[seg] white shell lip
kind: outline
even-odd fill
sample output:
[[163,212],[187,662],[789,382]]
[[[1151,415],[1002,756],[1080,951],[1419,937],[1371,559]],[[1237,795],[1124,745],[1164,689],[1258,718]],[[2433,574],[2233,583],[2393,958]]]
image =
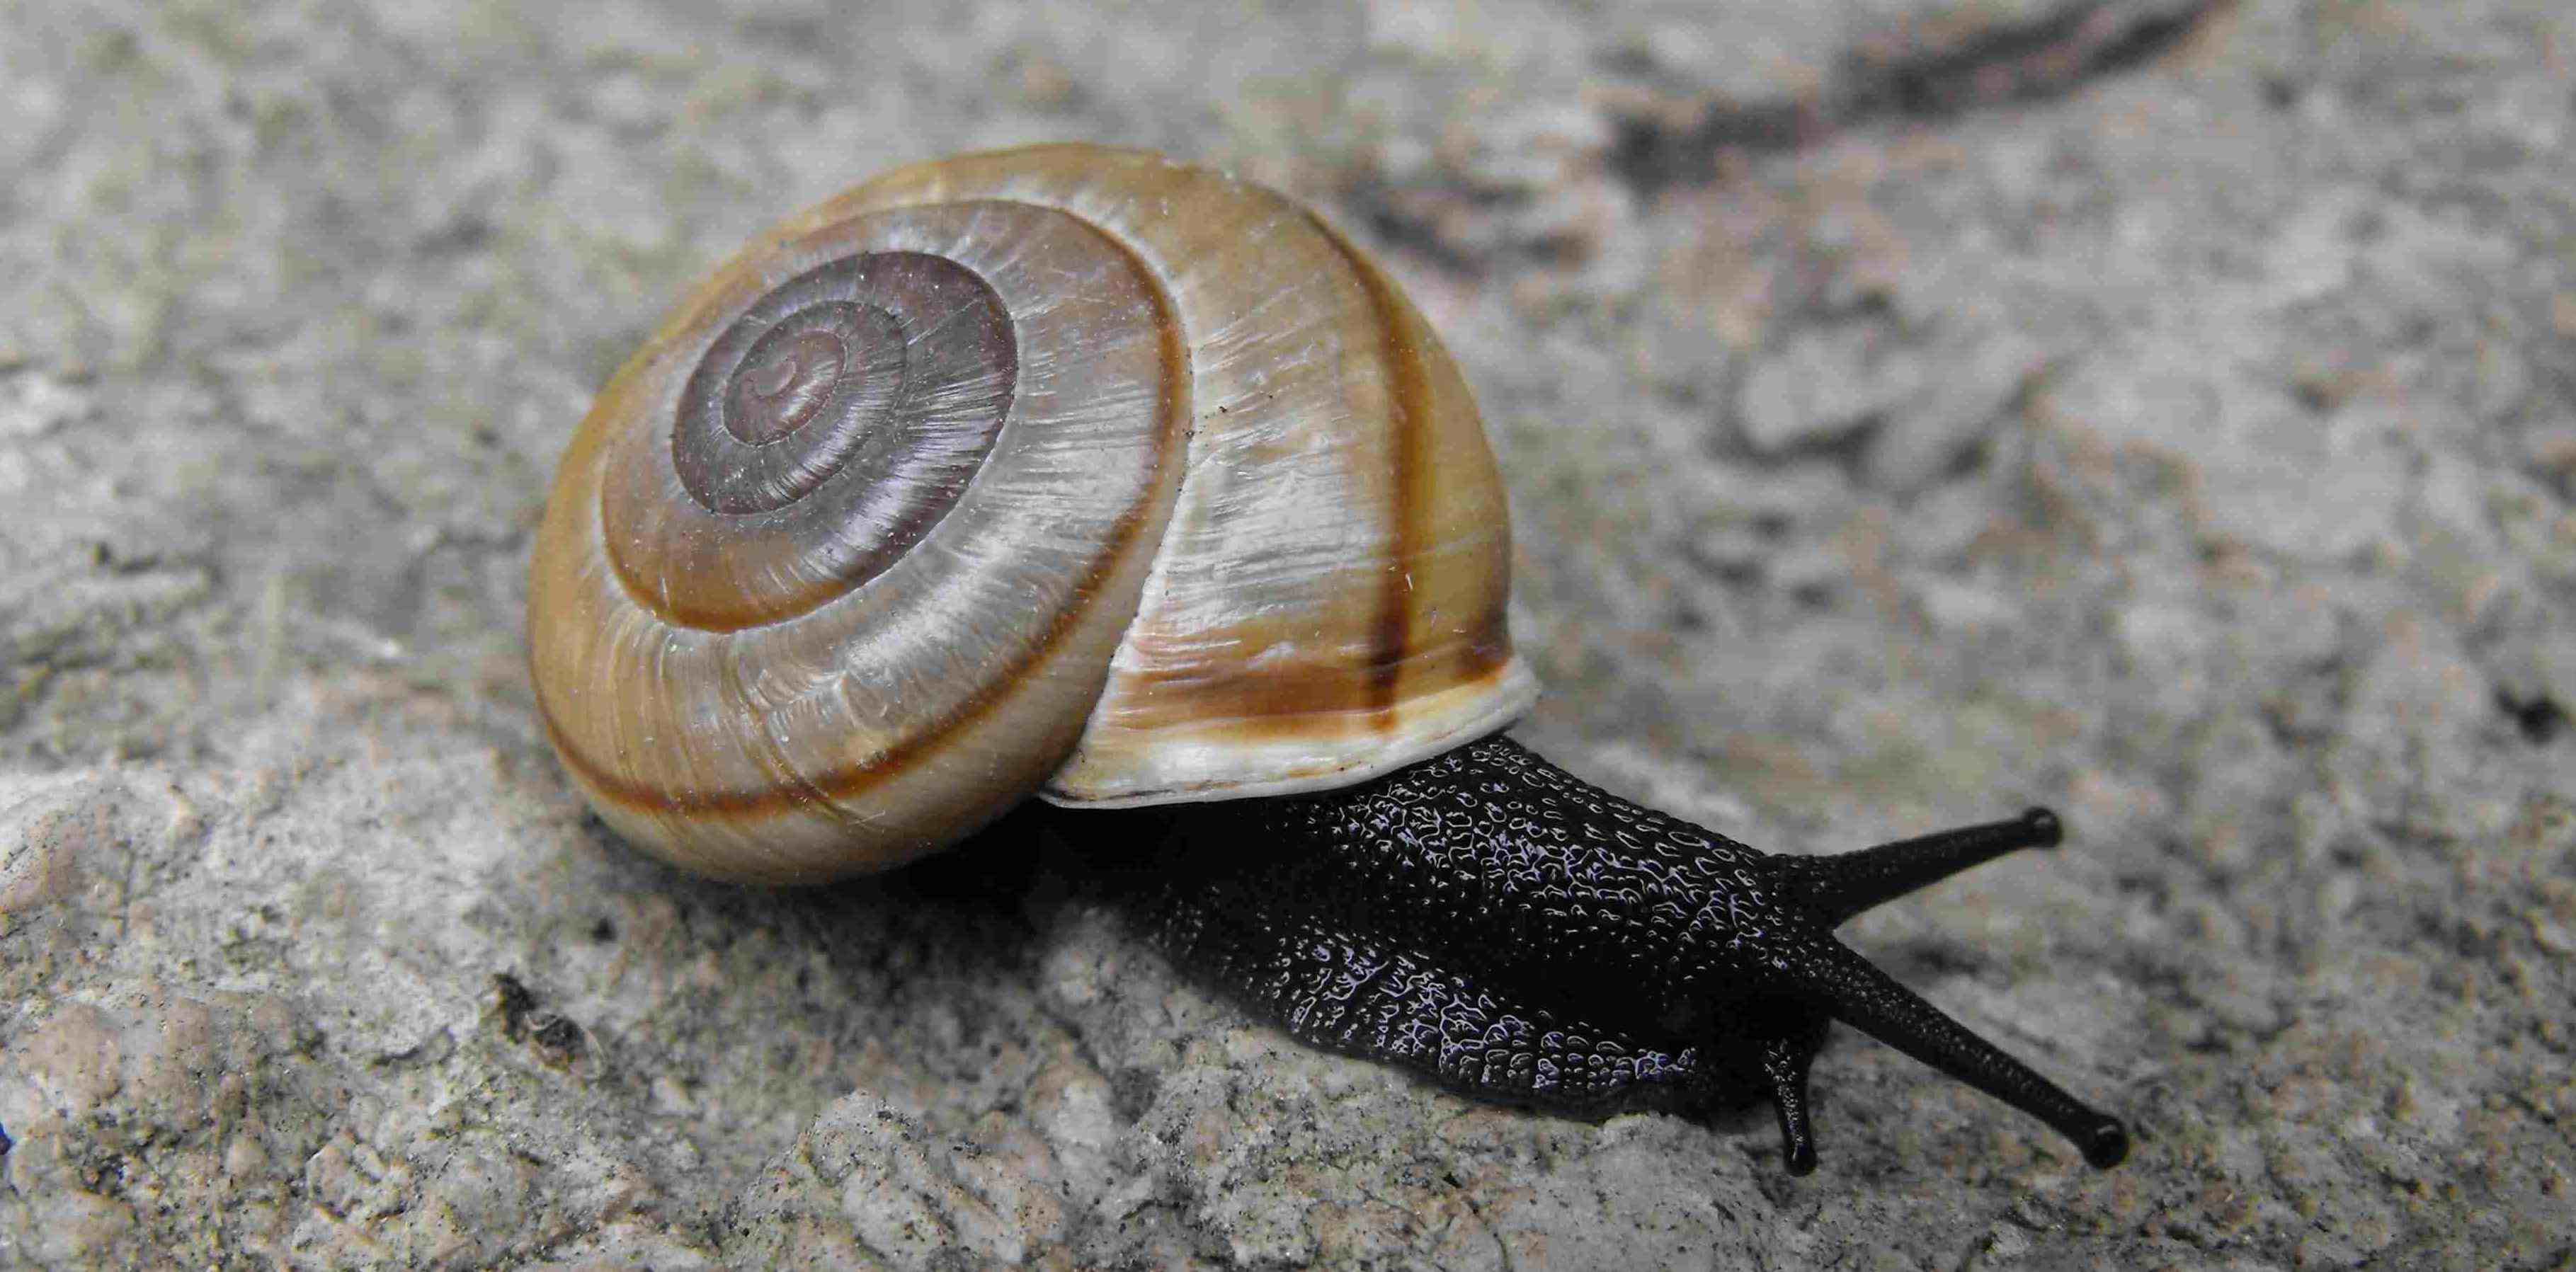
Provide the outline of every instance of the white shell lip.
[[1399,715],[1392,728],[1327,735],[1319,732],[1254,740],[1187,726],[1159,731],[1142,742],[1105,755],[1092,738],[1037,794],[1059,807],[1111,809],[1322,792],[1363,783],[1508,728],[1530,710],[1541,688],[1525,661],[1515,654],[1486,677],[1438,693],[1412,698],[1392,709]]

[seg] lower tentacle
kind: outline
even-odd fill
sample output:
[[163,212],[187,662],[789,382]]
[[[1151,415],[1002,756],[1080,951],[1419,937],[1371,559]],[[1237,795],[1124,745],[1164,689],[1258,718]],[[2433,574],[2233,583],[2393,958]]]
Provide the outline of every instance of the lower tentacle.
[[1815,1050],[1813,1041],[1782,1036],[1765,1041],[1760,1057],[1780,1126],[1785,1169],[1794,1176],[1805,1176],[1815,1171],[1818,1161],[1809,1115],[1808,1076]]
[[1829,938],[1819,938],[1797,964],[1830,1015],[1925,1063],[2043,1121],[2073,1142],[2090,1165],[2108,1169],[2126,1158],[2128,1132],[2119,1120],[2086,1104],[1955,1021],[1848,948]]

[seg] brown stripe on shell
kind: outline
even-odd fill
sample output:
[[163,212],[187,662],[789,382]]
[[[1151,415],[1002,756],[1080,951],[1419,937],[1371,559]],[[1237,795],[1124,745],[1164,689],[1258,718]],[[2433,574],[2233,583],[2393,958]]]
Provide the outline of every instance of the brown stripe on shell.
[[1366,668],[1370,705],[1380,727],[1391,727],[1404,661],[1410,647],[1410,579],[1422,536],[1418,513],[1427,496],[1421,489],[1421,418],[1429,390],[1412,350],[1401,341],[1391,287],[1357,251],[1317,215],[1307,212],[1307,219],[1349,266],[1368,299],[1371,320],[1380,340],[1380,363],[1386,368],[1389,417],[1389,560],[1372,635],[1372,652]]
[[1512,658],[1502,589],[1470,616],[1466,637],[1429,651],[1416,648],[1413,578],[1421,567],[1422,547],[1436,532],[1426,521],[1440,475],[1425,458],[1436,389],[1410,331],[1421,324],[1391,280],[1351,243],[1311,211],[1298,210],[1350,269],[1378,335],[1377,357],[1386,370],[1389,408],[1387,510],[1390,559],[1362,659],[1267,659],[1256,673],[1234,663],[1214,668],[1149,658],[1144,669],[1124,671],[1133,688],[1111,718],[1122,728],[1139,732],[1185,727],[1201,739],[1218,734],[1252,740],[1308,736],[1353,737],[1389,731],[1402,725],[1405,682],[1441,686],[1470,684],[1495,679]]
[[[1308,219],[1349,265],[1366,294],[1381,344],[1381,361],[1387,369],[1391,432],[1389,453],[1393,471],[1389,484],[1390,565],[1373,638],[1373,655],[1368,668],[1372,706],[1384,715],[1381,724],[1392,724],[1406,663],[1413,655],[1411,580],[1429,530],[1422,521],[1433,496],[1429,488],[1434,475],[1423,457],[1433,390],[1417,344],[1407,339],[1407,302],[1384,272],[1320,217],[1309,211]],[[1462,647],[1468,667],[1461,680],[1479,679],[1497,672],[1509,656],[1507,617],[1499,602],[1475,614],[1476,633]]]
[[[865,761],[798,780],[796,786],[680,794],[618,778],[572,744],[540,693],[538,711],[559,757],[591,795],[638,811],[749,820],[765,819],[818,804],[837,820],[849,821],[832,801],[849,799],[918,764],[1001,702],[1003,690],[1046,660],[1076,625],[1083,611],[1077,606],[1057,612],[1040,638],[1005,675],[967,698],[945,717],[922,721],[918,730]],[[1177,450],[1186,445],[1191,356],[1176,316],[1174,303],[1161,281],[1126,243],[1103,232],[1100,237],[1122,255],[1151,298],[1165,370],[1153,462],[1178,465]],[[1120,515],[1074,595],[1091,596],[1117,567],[1168,488],[1148,487],[1148,496]]]

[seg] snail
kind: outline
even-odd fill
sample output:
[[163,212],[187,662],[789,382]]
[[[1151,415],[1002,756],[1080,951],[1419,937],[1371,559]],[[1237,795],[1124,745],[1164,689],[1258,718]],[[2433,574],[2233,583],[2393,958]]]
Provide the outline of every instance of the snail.
[[1407,1067],[1474,1097],[1585,1116],[1771,1101],[1791,1173],[1814,1169],[1806,1074],[1831,1021],[1841,1020],[2048,1123],[2100,1168],[2124,1159],[2127,1131],[1952,1020],[1831,937],[1852,915],[2006,852],[2059,842],[2047,811],[1828,858],[1773,856],[1580,782],[1502,735],[1538,693],[1506,630],[1509,530],[1501,481],[1465,382],[1422,316],[1379,268],[1321,219],[1275,192],[1140,152],[1062,145],[951,158],[888,172],[772,228],[695,289],[602,391],[562,460],[534,550],[528,606],[535,700],[565,770],[614,832],[685,869],[744,882],[816,881],[890,868],[956,843],[1035,794],[1069,838],[1157,845],[1139,908],[1163,949],[1308,1041]]

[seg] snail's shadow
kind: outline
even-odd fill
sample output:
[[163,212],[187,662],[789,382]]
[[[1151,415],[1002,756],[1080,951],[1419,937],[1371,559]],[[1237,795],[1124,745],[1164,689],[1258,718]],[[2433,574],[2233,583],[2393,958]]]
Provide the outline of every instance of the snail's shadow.
[[954,846],[883,874],[807,889],[752,893],[754,899],[775,904],[778,925],[863,983],[894,966],[906,968],[910,978],[970,991],[1024,985],[1041,954],[1044,917],[1069,887],[1030,820],[1014,813]]
[[815,1054],[843,1057],[838,1068],[814,1072],[818,1088],[838,1096],[857,1080],[846,1057],[867,1053],[940,1064],[940,1042],[979,1049],[1041,1027],[1033,986],[1045,944],[1045,901],[1065,891],[1047,877],[1036,836],[1007,817],[985,832],[911,866],[854,880],[799,887],[757,887],[707,880],[635,852],[593,818],[588,825],[609,876],[606,892],[628,898],[591,929],[592,939],[631,946],[623,957],[659,967],[666,982],[713,976],[736,1001],[699,1003],[706,1019],[673,1028],[728,1028],[742,1035],[721,1045],[737,1053],[716,1063],[749,1063],[745,1056],[801,1046]]

